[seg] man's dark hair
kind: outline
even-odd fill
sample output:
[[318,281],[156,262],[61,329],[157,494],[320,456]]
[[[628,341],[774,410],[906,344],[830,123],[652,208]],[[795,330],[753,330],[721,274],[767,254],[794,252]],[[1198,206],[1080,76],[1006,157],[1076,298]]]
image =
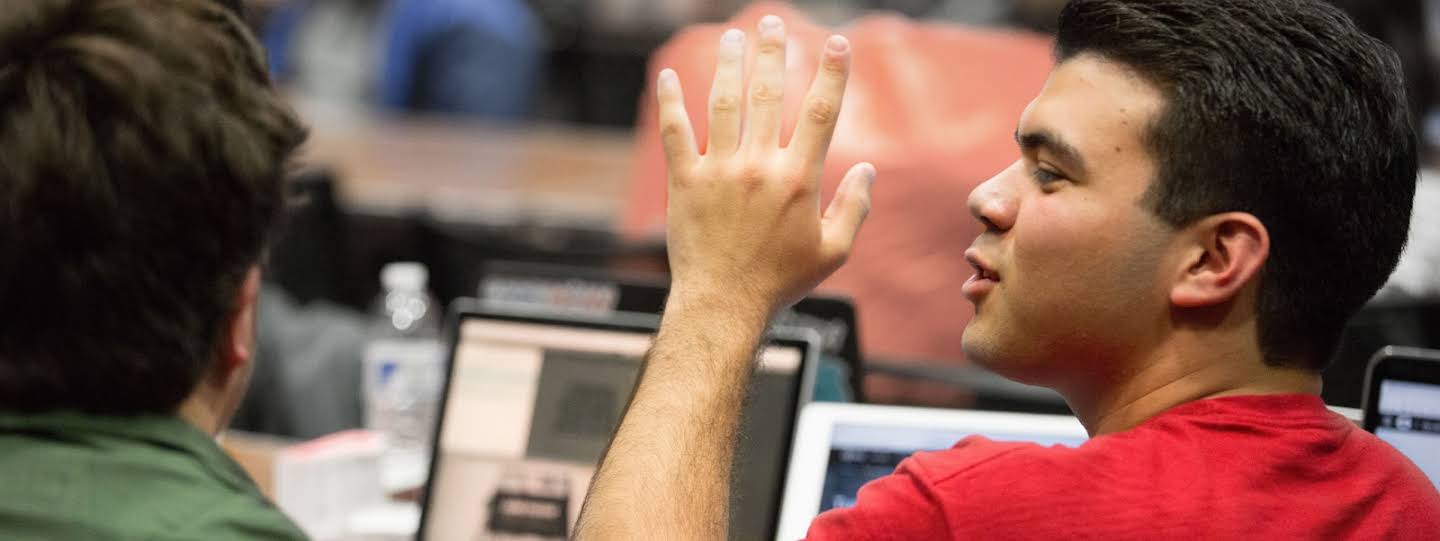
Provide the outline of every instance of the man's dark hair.
[[1417,173],[1417,141],[1408,110],[1400,66],[1394,51],[1359,30],[1342,12],[1318,0],[1074,0],[1061,12],[1056,47],[1058,61],[1088,53],[1127,66],[1162,91],[1166,104],[1144,136],[1159,170],[1143,202],[1166,222],[1179,227],[1216,212],[1241,211],[1256,215],[1270,232],[1271,250],[1261,276],[1257,303],[1259,341],[1268,364],[1323,370],[1348,319],[1377,291],[1395,267],[1406,238]]
[[213,0],[25,0],[0,8],[0,308],[0,409],[24,411],[67,409],[114,414],[172,411],[190,393],[215,360],[245,274],[258,261],[283,210],[282,180],[286,159],[304,138],[303,127],[270,85],[259,45],[233,13]]
[[244,17],[243,8],[241,4],[241,0],[216,0],[222,5],[239,17]]

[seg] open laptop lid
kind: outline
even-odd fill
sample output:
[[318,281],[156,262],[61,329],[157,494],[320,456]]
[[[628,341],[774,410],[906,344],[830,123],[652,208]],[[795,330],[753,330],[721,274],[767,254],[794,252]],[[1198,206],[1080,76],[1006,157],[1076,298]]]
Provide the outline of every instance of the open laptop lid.
[[[506,261],[493,261],[486,264],[479,290],[480,299],[498,306],[527,307],[546,307],[556,312],[602,317],[615,311],[657,315],[662,311],[668,292],[668,279],[661,274]],[[811,329],[819,332],[825,382],[819,389],[821,399],[863,402],[863,371],[856,309],[851,299],[841,295],[820,293],[810,295],[776,316],[775,325]],[[832,380],[838,380],[846,389],[834,392]]]
[[797,427],[776,539],[791,540],[804,538],[811,521],[824,510],[853,505],[856,494],[864,483],[892,472],[901,460],[916,452],[948,449],[965,437],[979,434],[998,441],[1027,441],[1039,444],[1077,446],[1088,439],[1088,433],[1074,416],[990,412],[857,404],[817,403],[806,405]]
[[[658,317],[616,312],[601,317],[497,307],[462,301],[453,308],[448,329],[452,336],[451,353],[418,539],[471,539],[510,535],[562,539],[568,537],[596,466],[629,399]],[[742,417],[740,442],[732,501],[732,537],[742,539],[767,538],[773,536],[797,412],[807,400],[818,356],[818,338],[811,332],[775,336],[762,350]]]

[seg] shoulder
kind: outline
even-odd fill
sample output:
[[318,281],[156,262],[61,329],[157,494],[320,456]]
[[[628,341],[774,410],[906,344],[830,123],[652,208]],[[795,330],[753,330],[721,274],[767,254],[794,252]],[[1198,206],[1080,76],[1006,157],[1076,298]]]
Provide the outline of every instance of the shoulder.
[[186,539],[231,540],[302,540],[309,539],[285,514],[266,500],[245,493],[227,493],[210,499],[204,507],[174,528],[157,533],[157,539],[176,540]]
[[[269,539],[284,540],[305,539],[304,535],[292,521],[258,490],[248,476],[217,449],[192,449],[189,453],[177,451],[131,463],[141,469],[127,479],[112,475],[113,481],[125,481],[131,490],[144,486],[144,498],[128,498],[114,487],[108,492],[114,514],[144,519],[154,527],[152,539],[205,539],[212,540]],[[110,467],[118,470],[124,466],[117,464]]]
[[1397,496],[1388,499],[1410,506],[1418,506],[1436,512],[1435,516],[1440,519],[1440,493],[1432,480],[1413,461],[1398,450],[1390,443],[1371,433],[1357,427],[1349,431],[1346,444],[1355,446],[1357,450],[1348,454],[1352,457],[1347,470],[1354,483],[1372,485],[1388,496]]
[[1170,468],[1169,461],[1178,446],[1153,438],[1123,434],[1092,439],[1076,447],[995,441],[977,436],[967,438],[948,450],[916,454],[899,468],[913,473],[934,496],[938,514],[943,515],[953,537],[986,536],[987,532],[1021,532],[1048,524],[1056,509],[1066,509],[1073,517],[1102,514],[1120,505],[1139,504],[1157,488],[1190,485],[1194,480],[1188,468]]
[[[940,501],[951,514],[987,513],[1016,506],[1053,506],[1052,497],[1075,493],[1093,481],[1097,472],[1105,470],[1123,445],[1113,445],[1108,442],[1092,442],[1080,447],[1044,446],[1031,443],[995,441],[982,436],[971,436],[962,440],[948,450],[917,453],[902,463],[897,470],[907,472],[921,480],[938,494],[948,495]],[[1024,500],[1017,500],[1015,496],[1024,496]]]
[[1135,446],[1135,442],[1101,439],[1091,440],[1078,447],[992,440],[984,436],[968,436],[949,449],[937,451],[916,453],[902,463],[898,469],[909,471],[933,484],[971,483],[997,477],[1007,478],[1018,473],[1033,473],[1035,467],[1046,467],[1046,482],[1056,482],[1055,476],[1084,469],[1089,470],[1102,465],[1123,448]]
[[303,539],[303,534],[277,509],[266,500],[207,436],[184,426],[158,419],[136,419],[120,422],[75,417],[43,422],[31,420],[28,431],[0,432],[0,477],[21,482],[0,484],[0,514],[20,521],[0,521],[0,538],[18,528],[37,527],[70,534],[49,537],[93,537],[151,539]]
[[873,481],[861,488],[854,507],[829,511],[816,519],[809,533],[810,539],[928,539],[962,537],[985,533],[971,528],[985,528],[1009,520],[1029,520],[1033,515],[1017,511],[1021,507],[1054,512],[1057,495],[1082,495],[1086,492],[1074,489],[1075,484],[1089,477],[1082,474],[1085,453],[1077,449],[1058,446],[1046,447],[1031,443],[1001,442],[971,435],[948,450],[918,453],[904,460],[892,474]]

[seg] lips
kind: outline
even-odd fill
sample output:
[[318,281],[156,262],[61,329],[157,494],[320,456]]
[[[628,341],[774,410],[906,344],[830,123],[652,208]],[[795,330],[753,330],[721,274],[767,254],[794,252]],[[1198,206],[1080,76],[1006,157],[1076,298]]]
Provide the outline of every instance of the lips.
[[974,275],[969,278],[962,287],[962,293],[973,302],[977,302],[1000,282],[1000,276],[994,269],[980,254],[977,248],[972,247],[966,251],[965,258],[975,270]]

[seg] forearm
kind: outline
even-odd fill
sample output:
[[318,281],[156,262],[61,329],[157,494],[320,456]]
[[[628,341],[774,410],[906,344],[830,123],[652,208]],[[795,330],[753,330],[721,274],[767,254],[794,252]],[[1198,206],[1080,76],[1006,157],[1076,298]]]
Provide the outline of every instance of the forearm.
[[747,383],[769,313],[768,307],[719,296],[690,296],[677,292],[667,303],[664,320],[646,360],[633,397],[592,484],[576,530],[576,538],[721,539],[725,536],[728,518],[729,482],[737,428]]

